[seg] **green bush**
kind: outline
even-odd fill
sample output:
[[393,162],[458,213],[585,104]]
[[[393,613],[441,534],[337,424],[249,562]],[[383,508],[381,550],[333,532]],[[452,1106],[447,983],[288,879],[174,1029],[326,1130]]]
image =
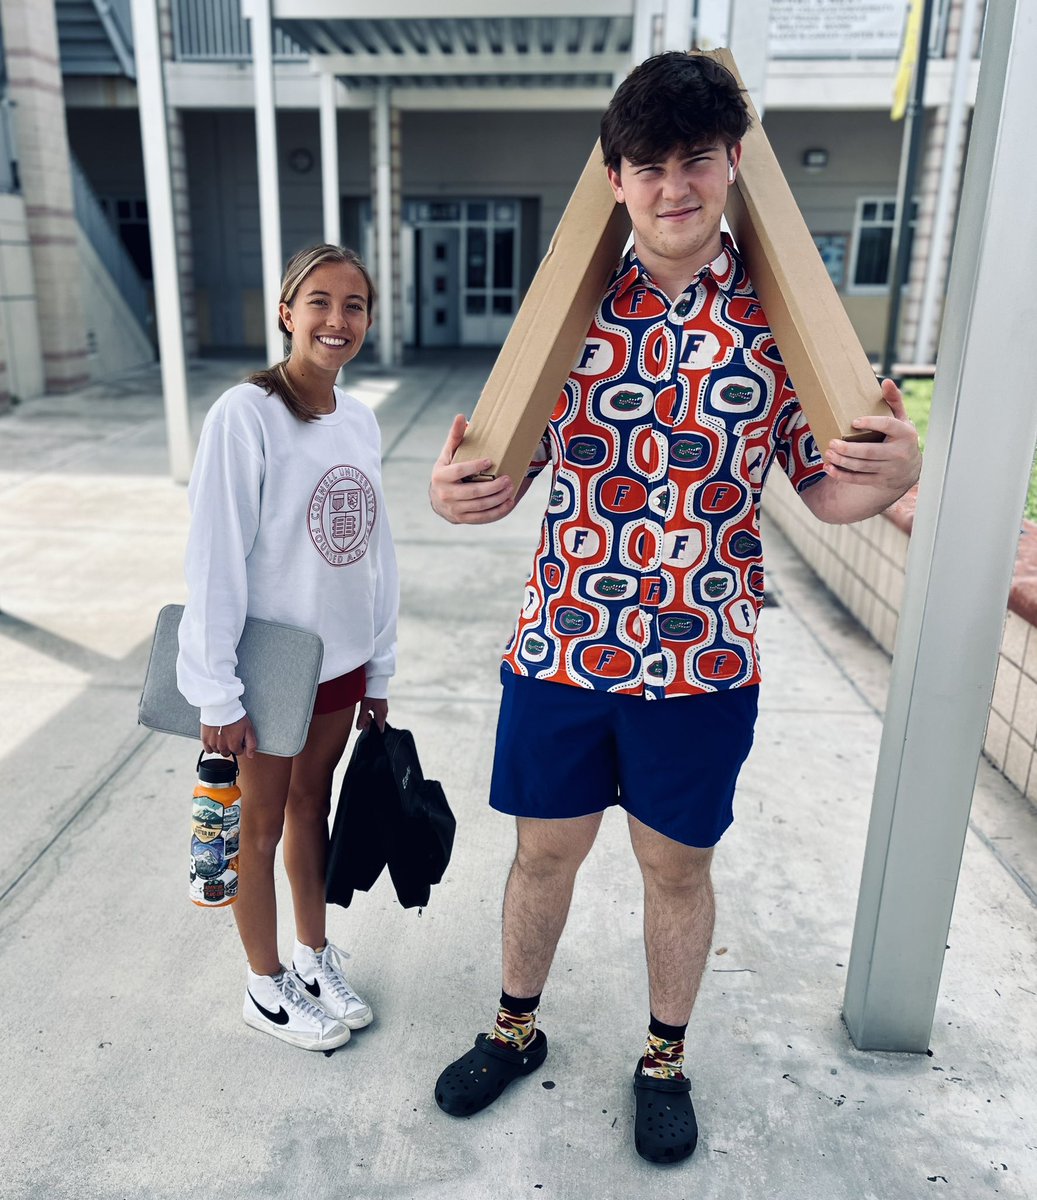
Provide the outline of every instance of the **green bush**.
[[[933,381],[929,379],[910,379],[905,381],[902,389],[907,413],[916,426],[923,450],[925,446],[933,388]],[[1037,456],[1031,474],[1024,512],[1026,518],[1037,521]]]

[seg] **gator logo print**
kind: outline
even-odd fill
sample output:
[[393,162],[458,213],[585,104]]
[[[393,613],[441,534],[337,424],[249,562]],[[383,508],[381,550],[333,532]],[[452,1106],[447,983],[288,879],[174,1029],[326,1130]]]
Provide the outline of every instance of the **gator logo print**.
[[555,625],[559,632],[566,634],[577,634],[586,632],[593,623],[593,618],[588,614],[572,608],[565,608],[557,611],[555,618]]
[[601,417],[606,421],[613,420],[617,421],[630,420],[650,413],[655,405],[656,399],[654,392],[648,386],[626,385],[621,384],[610,387],[599,394],[597,402],[600,406]]
[[609,455],[608,447],[603,439],[589,436],[574,438],[565,448],[565,459],[576,466],[587,467],[601,465]]
[[695,614],[683,613],[665,613],[659,618],[658,623],[660,635],[665,638],[678,641],[693,640],[701,635],[705,627],[703,620]]
[[673,440],[670,447],[670,458],[673,465],[693,467],[701,464],[706,458],[708,451],[708,446],[704,439],[688,437],[678,437]]
[[744,405],[751,404],[755,397],[754,390],[749,386],[732,383],[721,388],[719,393],[722,400],[729,404],[738,405]]
[[665,678],[667,671],[666,661],[660,658],[656,658],[649,663],[646,669],[646,674],[654,678]]
[[528,636],[525,642],[525,649],[532,654],[539,654],[546,650],[546,643],[539,639],[532,636]]
[[728,591],[730,587],[730,582],[727,577],[718,576],[714,576],[706,579],[703,583],[703,592],[709,599],[717,599],[723,597]]
[[629,581],[620,577],[603,576],[595,581],[592,589],[595,594],[607,598],[623,597],[629,592]]
[[733,555],[739,559],[754,558],[758,556],[761,550],[761,545],[758,539],[748,533],[740,532],[731,537],[730,550]]
[[692,304],[691,299],[684,297],[677,302],[673,309],[674,315],[679,318],[685,318],[691,310]]

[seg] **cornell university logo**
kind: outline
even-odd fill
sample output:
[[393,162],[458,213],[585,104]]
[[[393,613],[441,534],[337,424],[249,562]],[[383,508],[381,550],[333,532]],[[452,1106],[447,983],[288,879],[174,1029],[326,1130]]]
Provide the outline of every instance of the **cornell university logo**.
[[309,533],[316,547],[332,566],[348,565],[360,559],[366,552],[376,513],[376,502],[373,486],[364,474],[352,466],[339,465],[329,471],[315,489],[308,510]]

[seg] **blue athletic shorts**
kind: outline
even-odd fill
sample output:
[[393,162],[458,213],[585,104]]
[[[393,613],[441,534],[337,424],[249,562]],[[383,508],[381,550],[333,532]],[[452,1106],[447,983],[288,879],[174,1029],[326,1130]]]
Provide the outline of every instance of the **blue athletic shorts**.
[[758,701],[758,685],[652,702],[641,697],[603,692],[516,675],[506,666],[501,673],[503,690],[497,730],[490,798],[492,808],[515,816],[552,819],[591,815],[617,803],[648,827],[679,843],[702,848],[714,846],[733,819],[732,802],[738,774],[751,748]]

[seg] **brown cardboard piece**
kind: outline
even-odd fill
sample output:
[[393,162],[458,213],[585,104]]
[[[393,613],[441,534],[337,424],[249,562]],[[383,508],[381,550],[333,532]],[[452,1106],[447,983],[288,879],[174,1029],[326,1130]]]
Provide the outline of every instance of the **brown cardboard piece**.
[[[725,213],[818,446],[824,451],[832,439],[881,440],[881,434],[853,432],[851,421],[858,416],[889,414],[876,378],[785,179],[752,102],[745,96],[753,123],[742,142],[742,157]],[[731,51],[722,49],[706,52],[730,71],[743,87]]]
[[617,204],[607,180],[600,145],[596,143],[480,396],[461,446],[454,455],[455,462],[489,457],[494,464],[485,476],[508,475],[517,487],[522,480],[571,369],[582,348],[605,287],[620,258],[631,227],[624,207]]
[[[484,387],[454,461],[488,458],[494,463],[484,477],[507,475],[519,485],[583,343],[606,285],[631,230],[625,207],[617,205],[605,175],[600,146],[596,144]],[[824,450],[832,437],[875,441],[879,435],[852,432],[853,417],[888,414],[877,381],[801,215],[748,95],[753,124],[742,143],[743,151],[735,186],[730,189],[726,215],[818,444]],[[729,50],[708,52],[741,80]]]

